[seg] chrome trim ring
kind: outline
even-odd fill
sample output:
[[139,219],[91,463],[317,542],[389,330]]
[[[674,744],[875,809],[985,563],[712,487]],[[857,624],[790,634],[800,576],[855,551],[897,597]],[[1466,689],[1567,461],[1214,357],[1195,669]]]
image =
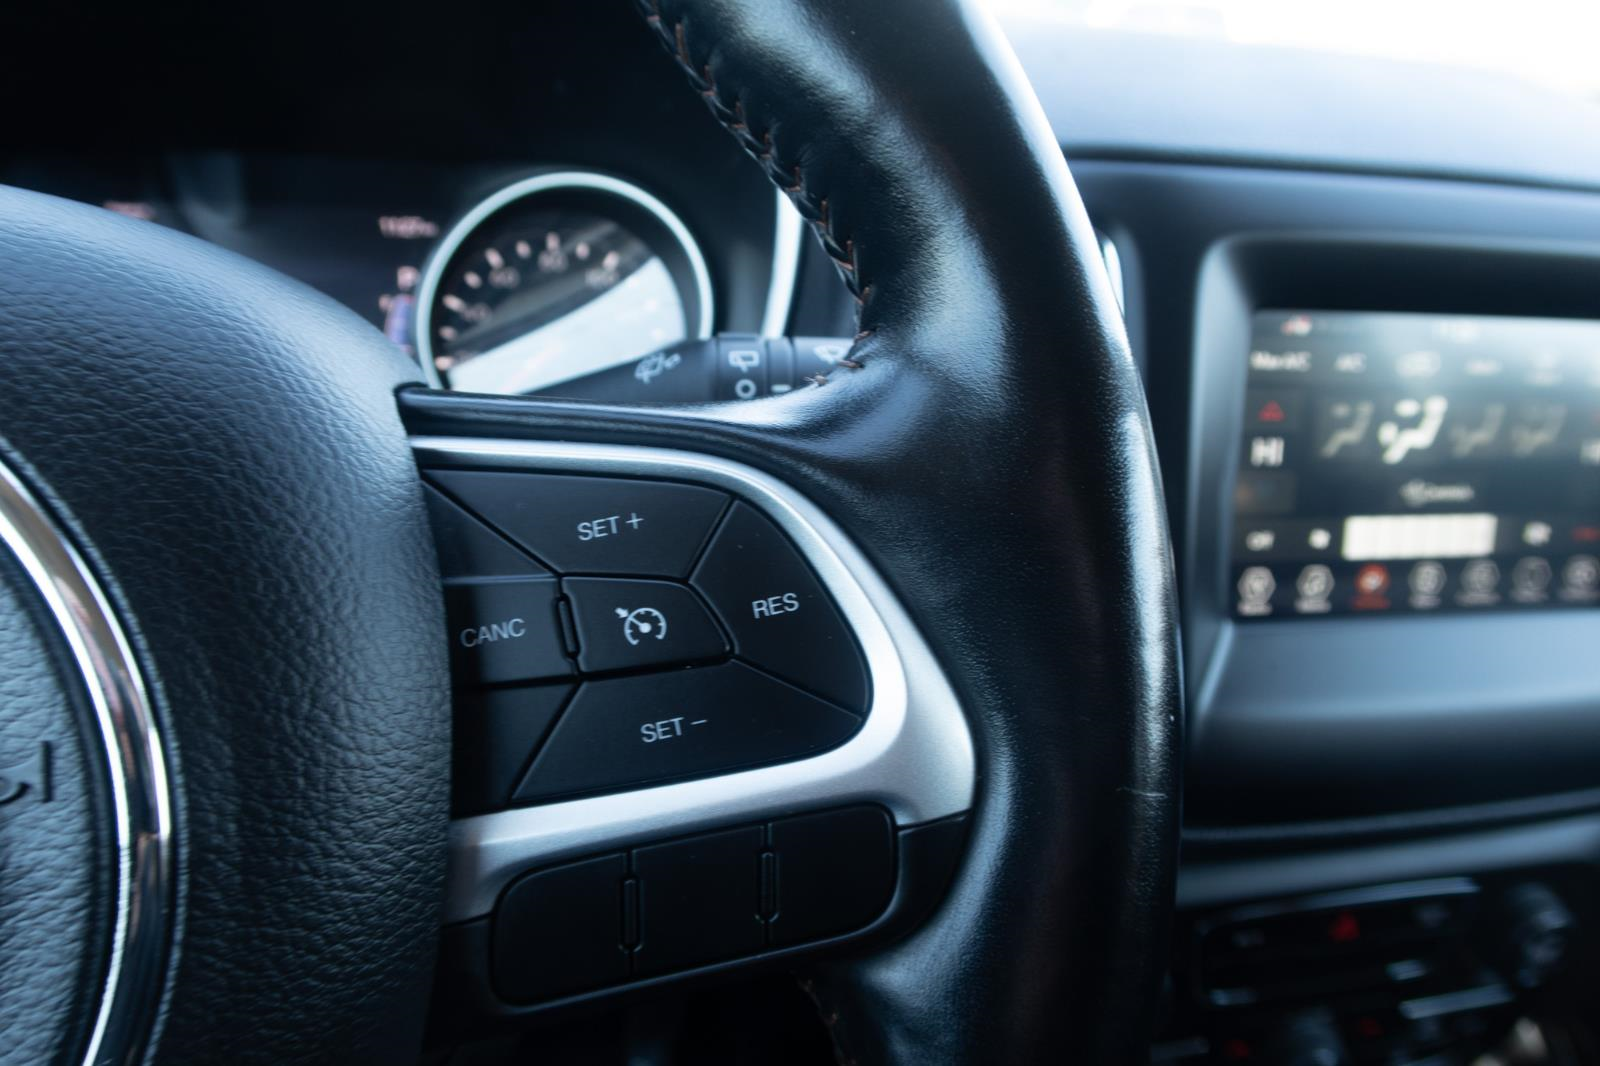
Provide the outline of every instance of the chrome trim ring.
[[871,801],[887,807],[901,826],[915,825],[970,810],[975,792],[976,764],[971,734],[957,698],[927,644],[874,567],[827,516],[794,489],[751,467],[714,456],[651,448],[594,444],[420,437],[411,442],[423,466],[458,466],[677,479],[713,486],[752,503],[781,526],[813,567],[860,641],[872,680],[872,703],[862,730],[841,747],[806,759],[708,778],[458,819],[451,824],[445,922],[459,922],[489,914],[501,890],[514,876],[533,866],[650,837],[688,832],[733,821],[754,821],[803,808]]
[[1099,246],[1102,259],[1113,293],[1120,311],[1126,316],[1125,282],[1121,256],[1115,241],[1108,234],[1098,233]]
[[110,605],[83,558],[11,468],[0,461],[0,536],[38,591],[67,644],[89,696],[104,749],[115,821],[118,865],[116,912],[104,987],[83,1060],[86,1066],[139,1062],[153,1020],[166,966],[173,883],[172,803],[162,741],[147,692],[130,647]]
[[769,285],[760,331],[762,337],[780,337],[786,334],[794,297],[801,256],[804,231],[804,220],[786,194],[775,189],[773,252]]
[[474,206],[454,224],[431,253],[419,281],[417,293],[415,339],[422,372],[430,387],[447,388],[435,364],[431,338],[432,307],[447,267],[464,242],[488,218],[517,201],[553,191],[576,189],[608,193],[647,211],[669,231],[688,259],[695,284],[700,313],[693,339],[710,338],[715,317],[711,279],[705,257],[686,224],[659,199],[630,182],[592,171],[566,170],[535,175],[502,188]]

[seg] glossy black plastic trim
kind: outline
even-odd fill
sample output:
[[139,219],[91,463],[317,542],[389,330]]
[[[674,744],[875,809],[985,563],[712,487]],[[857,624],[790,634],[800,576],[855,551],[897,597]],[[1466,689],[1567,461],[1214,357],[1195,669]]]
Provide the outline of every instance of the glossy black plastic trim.
[[1262,899],[1324,893],[1376,884],[1464,876],[1476,878],[1521,872],[1538,868],[1574,865],[1600,869],[1600,815],[1588,815],[1531,824],[1356,846],[1331,847],[1314,852],[1290,851],[1236,859],[1187,861],[1180,872],[1177,900],[1181,911],[1233,906]]

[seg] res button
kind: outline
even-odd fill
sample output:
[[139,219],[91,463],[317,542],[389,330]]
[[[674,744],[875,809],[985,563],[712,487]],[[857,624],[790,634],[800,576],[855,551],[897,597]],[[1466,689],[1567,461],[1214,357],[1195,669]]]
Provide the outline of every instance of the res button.
[[432,470],[428,477],[496,528],[559,572],[685,577],[729,499],[724,493],[698,486],[631,479],[480,471]]
[[822,585],[785,535],[768,519],[743,502],[734,504],[692,577],[692,584],[706,596],[733,636],[738,656],[851,710],[864,713],[868,702],[867,672],[857,644]]

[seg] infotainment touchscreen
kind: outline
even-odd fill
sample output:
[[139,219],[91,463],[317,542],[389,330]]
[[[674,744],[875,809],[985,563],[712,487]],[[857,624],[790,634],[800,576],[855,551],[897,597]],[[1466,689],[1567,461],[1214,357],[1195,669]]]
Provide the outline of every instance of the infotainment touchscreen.
[[1237,456],[1229,595],[1236,618],[1255,619],[1358,613],[1380,614],[1594,607],[1600,600],[1600,322],[1479,316],[1282,310],[1253,316],[1243,424]]

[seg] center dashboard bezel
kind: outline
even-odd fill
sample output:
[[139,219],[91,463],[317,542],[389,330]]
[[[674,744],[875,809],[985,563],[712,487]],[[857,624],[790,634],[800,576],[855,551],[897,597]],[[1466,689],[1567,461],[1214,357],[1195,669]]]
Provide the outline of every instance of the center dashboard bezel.
[[1229,601],[1236,451],[1245,416],[1247,362],[1253,313],[1276,307],[1600,319],[1600,246],[1351,233],[1316,232],[1234,236],[1212,244],[1202,259],[1196,290],[1184,582],[1185,648],[1190,677],[1191,824],[1260,824],[1259,795],[1274,795],[1273,822],[1308,822],[1600,787],[1600,679],[1582,648],[1600,647],[1600,610],[1529,610],[1508,614],[1234,621]]

